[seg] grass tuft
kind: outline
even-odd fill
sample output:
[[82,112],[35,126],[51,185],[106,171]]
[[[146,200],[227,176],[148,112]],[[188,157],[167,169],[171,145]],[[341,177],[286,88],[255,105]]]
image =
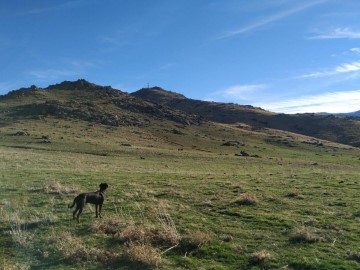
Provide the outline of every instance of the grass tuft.
[[109,216],[102,219],[96,220],[91,224],[91,231],[98,234],[116,234],[121,228],[126,226],[126,222],[121,218],[118,216]]
[[144,266],[147,267],[157,266],[161,264],[162,260],[160,250],[148,244],[138,243],[130,243],[132,242],[128,243],[126,248],[124,252],[124,258],[135,264],[139,264]]
[[184,248],[188,250],[190,250],[198,248],[212,241],[213,236],[210,232],[206,232],[197,230],[189,233],[182,238],[181,245]]
[[17,263],[9,261],[4,259],[0,264],[0,269],[3,270],[26,270],[31,269],[31,265],[28,263],[23,263],[25,262],[19,263],[17,261]]
[[248,193],[243,193],[245,194],[241,194],[239,198],[235,200],[235,203],[239,205],[256,205],[258,203],[258,199],[256,195]]
[[162,208],[159,209],[163,209],[164,210],[158,212],[158,220],[161,226],[161,228],[156,235],[158,239],[157,238],[158,242],[161,242],[173,245],[178,245],[181,239],[181,236],[177,230],[176,226],[173,220],[169,214]]
[[351,252],[348,257],[348,259],[353,260],[359,263],[360,263],[360,252]]
[[290,192],[286,194],[286,197],[289,198],[301,199],[305,199],[305,197],[303,195],[296,191],[292,192]]
[[251,257],[251,262],[255,264],[259,264],[264,262],[269,259],[270,259],[271,256],[270,253],[265,250],[260,250],[262,251],[254,252]]
[[73,236],[70,232],[64,232],[50,238],[50,241],[54,246],[57,253],[63,257],[67,259],[72,263],[94,263],[98,262],[105,263],[109,263],[113,261],[118,255],[112,252],[93,247],[84,243],[81,238]]
[[295,243],[312,243],[319,242],[320,240],[320,238],[306,227],[305,226],[301,226],[303,227],[296,228],[292,235],[290,237],[290,242]]
[[72,193],[79,192],[80,189],[77,186],[73,185],[64,185],[57,181],[50,181],[52,182],[48,182],[43,185],[43,191],[48,194],[50,193],[53,194],[67,194]]
[[115,234],[115,239],[119,240],[119,241],[124,243],[126,242],[143,243],[141,244],[150,243],[154,237],[154,230],[151,228],[147,227],[143,225],[129,225]]

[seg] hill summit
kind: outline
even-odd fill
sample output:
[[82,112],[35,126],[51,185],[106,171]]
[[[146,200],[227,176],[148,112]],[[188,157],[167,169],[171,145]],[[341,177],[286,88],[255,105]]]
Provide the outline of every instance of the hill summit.
[[39,88],[34,85],[30,87],[12,91],[4,96],[0,96],[0,102],[5,111],[0,120],[2,124],[28,118],[35,119],[46,117],[54,117],[64,119],[75,119],[112,126],[138,126],[157,125],[157,121],[171,121],[179,124],[192,125],[198,125],[202,122],[201,117],[170,108],[141,99],[132,96],[126,93],[108,86],[100,86],[82,79],[75,81],[66,81],[43,88]]
[[89,82],[84,79],[79,79],[75,81],[64,81],[58,84],[50,85],[45,89],[50,90],[55,89],[60,90],[87,90],[103,88],[110,88],[110,86],[108,87],[100,86],[93,83]]
[[174,92],[166,90],[162,89],[164,88],[159,87],[155,87],[147,88],[143,88],[132,94],[132,95],[149,101],[153,101],[160,104],[165,104],[174,100],[178,100],[187,99],[184,95]]

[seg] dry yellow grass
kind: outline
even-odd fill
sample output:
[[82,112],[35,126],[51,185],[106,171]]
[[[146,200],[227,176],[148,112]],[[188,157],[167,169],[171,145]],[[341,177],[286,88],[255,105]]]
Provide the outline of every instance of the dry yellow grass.
[[162,260],[160,250],[148,244],[129,243],[126,248],[124,253],[124,257],[128,260],[132,262],[137,264],[141,264],[147,266],[157,266],[161,264]]
[[206,232],[197,230],[195,231],[193,231],[187,234],[182,238],[181,245],[186,248],[189,249],[193,249],[198,248],[212,241],[213,236],[210,232]]
[[241,205],[254,205],[258,203],[258,199],[256,195],[248,193],[243,193],[245,194],[241,194],[239,198],[235,200],[235,203]]
[[67,259],[73,263],[84,263],[97,262],[108,263],[115,259],[115,258],[119,256],[115,253],[105,250],[97,248],[87,245],[83,242],[81,238],[74,236],[69,232],[64,232],[53,237],[49,240],[54,244],[57,254],[58,253],[63,257]]
[[308,228],[304,226],[302,226],[300,227],[295,229],[295,230],[290,237],[290,241],[294,243],[300,242],[309,243],[314,243],[320,241],[320,237],[315,234]]
[[252,262],[258,264],[256,263],[261,263],[269,259],[270,259],[271,256],[270,253],[265,250],[260,250],[262,251],[254,252],[252,255],[251,260]]
[[109,216],[102,219],[96,220],[91,224],[91,231],[98,234],[104,233],[102,234],[114,234],[118,232],[121,228],[126,226],[126,223],[121,217],[117,216]]
[[67,184],[65,185],[57,181],[49,181],[51,182],[46,182],[43,186],[43,191],[46,193],[63,194],[67,194],[72,193],[79,192],[80,188],[76,186],[72,184],[72,185]]

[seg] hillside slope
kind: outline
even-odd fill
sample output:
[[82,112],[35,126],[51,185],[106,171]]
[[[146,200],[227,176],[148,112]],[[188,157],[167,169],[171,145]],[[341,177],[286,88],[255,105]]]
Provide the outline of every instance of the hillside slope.
[[101,86],[93,84],[81,79],[74,82],[65,81],[59,84],[53,85],[43,89],[33,86],[13,91],[4,96],[0,96],[0,124],[5,125],[14,121],[29,118],[39,119],[42,117],[51,116],[63,119],[75,119],[112,126],[138,126],[151,125],[154,120],[167,120],[182,124],[188,125],[193,124],[197,125],[201,123],[200,117],[183,112],[175,110],[137,98],[108,86]]
[[[76,82],[66,82],[43,89],[32,87],[12,92],[0,98],[0,153],[2,196],[0,203],[0,269],[172,269],[176,270],[197,269],[280,269],[287,265],[289,269],[359,269],[358,255],[360,204],[357,196],[360,184],[360,149],[288,132],[265,128],[255,129],[249,126],[202,121],[198,117],[145,101],[109,87],[102,87],[81,80]],[[80,224],[72,219],[72,210],[67,207],[79,193],[93,191],[104,181],[108,184],[102,219],[94,218],[94,207],[85,207]]]
[[360,110],[358,111],[347,113],[341,113],[335,115],[337,116],[343,116],[356,117],[360,117]]
[[131,94],[139,98],[173,108],[189,113],[198,115],[212,121],[229,124],[242,123],[258,128],[270,128],[293,132],[332,141],[359,147],[360,141],[358,134],[360,134],[360,119],[344,117],[336,117],[331,115],[299,114],[292,115],[271,113],[260,108],[224,103],[211,102],[189,99],[178,94],[156,87],[154,88],[145,88]]

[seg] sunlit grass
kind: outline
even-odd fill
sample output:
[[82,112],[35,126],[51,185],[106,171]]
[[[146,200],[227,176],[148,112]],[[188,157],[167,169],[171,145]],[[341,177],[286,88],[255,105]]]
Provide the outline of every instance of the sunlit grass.
[[[3,268],[28,267],[52,269],[129,269],[143,265],[165,269],[249,269],[259,267],[277,269],[288,265],[290,269],[355,269],[359,267],[358,250],[359,237],[358,228],[360,203],[358,197],[360,175],[358,150],[332,144],[319,147],[301,143],[303,138],[291,138],[295,147],[266,141],[268,134],[209,124],[199,127],[192,126],[178,127],[185,135],[171,134],[172,124],[163,121],[157,127],[137,128],[112,128],[80,122],[49,119],[45,122],[37,121],[15,123],[1,129],[0,160],[2,189],[0,202],[1,232],[0,264]],[[94,219],[94,209],[87,205],[80,225],[73,221],[71,211],[67,206],[79,192],[96,191],[100,182],[109,183],[102,219]],[[224,141],[241,141],[245,145],[223,146]],[[15,131],[28,130],[30,136],[11,136]],[[259,157],[234,156],[242,150]],[[39,141],[42,135],[48,135],[52,142],[45,144]]]

